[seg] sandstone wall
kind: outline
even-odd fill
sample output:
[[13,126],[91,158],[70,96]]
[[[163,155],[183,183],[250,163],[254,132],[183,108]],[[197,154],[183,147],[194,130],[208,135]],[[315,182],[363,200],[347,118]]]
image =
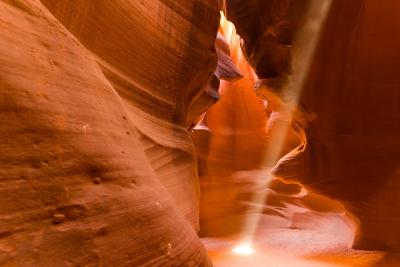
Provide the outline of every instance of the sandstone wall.
[[6,0],[0,2],[0,118],[1,122],[0,171],[0,266],[204,266],[209,265],[204,249],[197,236],[198,224],[198,190],[196,164],[191,140],[187,128],[215,99],[205,92],[213,80],[217,59],[214,43],[218,28],[219,14],[217,1],[138,1],[70,1]]
[[[399,62],[399,17],[396,12],[400,4],[394,0],[377,1],[371,0],[350,1],[333,0],[324,29],[321,33],[320,41],[298,103],[298,107],[302,114],[293,125],[305,138],[305,146],[301,147],[280,161],[274,170],[275,175],[286,180],[298,181],[312,190],[342,202],[361,222],[355,247],[371,249],[399,250],[399,230],[397,226],[400,220],[398,201],[400,157],[399,126],[400,117]],[[284,97],[286,92],[290,92],[291,88],[279,88],[270,76],[271,66],[264,66],[254,59],[255,55],[262,55],[274,50],[264,48],[264,40],[266,36],[280,36],[280,20],[285,26],[284,19],[275,19],[277,12],[270,11],[292,1],[250,1],[245,5],[240,5],[237,1],[227,0],[228,19],[234,21],[244,41],[244,48],[260,79],[265,79],[270,92],[277,92]],[[290,30],[294,33],[303,26],[304,5],[313,1],[293,1],[288,7],[295,27]],[[292,38],[294,48],[309,49],[309,38]],[[292,53],[294,65],[294,75],[303,70],[295,68],[298,55],[294,49]],[[281,58],[279,53],[271,53],[272,58],[278,55],[277,60]]]

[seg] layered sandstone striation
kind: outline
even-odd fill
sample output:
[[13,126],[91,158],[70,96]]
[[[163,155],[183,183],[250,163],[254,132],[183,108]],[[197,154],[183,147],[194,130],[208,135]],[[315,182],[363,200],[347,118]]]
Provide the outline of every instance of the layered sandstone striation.
[[[218,80],[214,74],[218,62],[215,46],[219,17],[218,1],[95,1],[7,0],[0,2],[0,117],[1,123],[0,170],[0,266],[208,266],[209,262],[196,233],[198,229],[198,187],[196,165],[191,138],[187,130],[208,106],[219,98],[211,92],[216,92]],[[232,78],[241,74],[225,69],[225,76]]]
[[[399,230],[397,226],[400,220],[398,194],[400,177],[399,172],[400,165],[399,158],[400,147],[399,140],[400,103],[399,88],[400,81],[395,73],[400,70],[397,48],[399,44],[399,19],[395,11],[399,9],[399,2],[391,0],[377,2],[372,0],[347,2],[335,0],[329,2],[330,8],[324,28],[321,32],[319,43],[299,98],[292,126],[301,136],[303,145],[294,150],[282,159],[274,168],[273,174],[285,180],[299,182],[312,190],[339,201],[361,222],[355,246],[361,248],[391,250],[399,250]],[[264,49],[265,39],[269,36],[280,36],[280,25],[288,25],[285,19],[275,16],[282,13],[271,10],[285,10],[289,7],[293,27],[290,32],[297,33],[304,23],[305,5],[314,1],[251,1],[242,5],[235,1],[227,0],[228,19],[234,21],[239,33],[243,38],[244,50],[260,79],[266,80],[261,85],[265,96],[277,95],[285,102],[285,96],[298,93],[291,91],[294,87],[281,87],[274,80],[281,81],[284,76],[277,72],[271,79],[270,70],[278,65],[262,66],[253,58],[260,58],[274,49]],[[292,59],[295,76],[301,71],[302,52],[310,48],[310,39],[292,34]],[[272,56],[278,55],[276,60],[285,58],[279,53],[272,53]]]
[[[273,240],[285,233],[288,247],[300,248],[304,232],[318,235],[314,243],[323,248],[353,245],[355,230],[359,226],[355,246],[366,249],[400,250],[400,209],[399,205],[400,169],[400,96],[399,59],[400,32],[397,0],[323,0],[246,0],[81,0],[2,0],[0,7],[0,266],[212,266],[197,233],[207,237],[234,234],[247,234]],[[326,22],[306,23],[319,16],[306,10],[311,6],[323,6],[330,3]],[[316,39],[304,33],[304,29],[314,30],[324,24]],[[236,27],[223,19],[219,25],[221,8]],[[303,63],[307,54],[311,67]]]
[[[361,222],[355,247],[367,249],[399,250],[400,233],[397,226],[400,221],[400,210],[397,204],[400,181],[399,170],[400,166],[399,119],[400,96],[398,75],[392,75],[400,69],[397,48],[399,44],[398,36],[400,32],[398,17],[394,11],[400,7],[398,1],[383,1],[378,4],[374,1],[353,1],[350,5],[339,1],[333,1],[332,5],[310,73],[299,103],[314,113],[316,117],[305,130],[308,142],[305,151],[294,157],[289,157],[281,162],[277,169],[277,173],[290,179],[294,178],[312,187],[326,195],[342,201],[347,207]],[[339,13],[342,18],[340,24],[336,19]]]
[[[325,242],[330,242],[327,237],[333,239],[335,245],[349,246],[353,239],[353,223],[346,215],[346,211],[341,203],[313,192],[309,192],[301,184],[294,182],[287,182],[271,175],[270,171],[281,157],[294,150],[303,148],[306,140],[301,130],[292,126],[294,121],[300,121],[301,115],[292,112],[290,105],[283,97],[288,89],[289,73],[281,70],[276,77],[260,79],[248,63],[246,53],[240,45],[240,38],[236,33],[234,25],[222,18],[221,23],[222,32],[229,43],[232,57],[243,75],[242,79],[234,81],[223,81],[220,88],[221,100],[207,111],[201,123],[194,128],[193,135],[198,154],[198,166],[201,192],[200,211],[200,234],[205,237],[240,235],[245,238],[254,235],[268,239],[272,232],[280,228],[299,228],[326,234]],[[336,233],[334,229],[343,229],[341,238],[333,237]],[[243,21],[253,22],[250,17],[246,17]],[[227,2],[229,15],[229,3]]]

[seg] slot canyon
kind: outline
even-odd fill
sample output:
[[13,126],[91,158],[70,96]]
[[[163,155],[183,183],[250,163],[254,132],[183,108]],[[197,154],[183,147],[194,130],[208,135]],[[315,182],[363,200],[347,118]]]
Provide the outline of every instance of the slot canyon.
[[0,266],[11,267],[139,266],[268,267],[400,267],[400,0],[0,0]]

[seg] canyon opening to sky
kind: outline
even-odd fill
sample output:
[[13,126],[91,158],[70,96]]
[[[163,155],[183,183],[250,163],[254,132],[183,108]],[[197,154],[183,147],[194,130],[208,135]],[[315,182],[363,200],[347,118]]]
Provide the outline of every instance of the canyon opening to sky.
[[293,267],[400,267],[400,11],[400,0],[41,0],[0,0],[0,267],[140,266]]

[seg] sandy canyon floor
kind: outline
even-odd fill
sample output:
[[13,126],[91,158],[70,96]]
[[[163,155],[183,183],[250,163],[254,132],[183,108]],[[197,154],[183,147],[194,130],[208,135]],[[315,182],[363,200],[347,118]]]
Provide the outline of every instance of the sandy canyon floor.
[[216,267],[400,267],[400,253],[392,253],[376,251],[363,251],[347,249],[337,244],[327,244],[326,241],[331,237],[325,234],[310,230],[288,229],[271,229],[256,236],[253,242],[254,253],[247,255],[241,255],[232,251],[240,242],[238,237],[222,238],[203,238],[202,240],[208,251],[210,257]]

